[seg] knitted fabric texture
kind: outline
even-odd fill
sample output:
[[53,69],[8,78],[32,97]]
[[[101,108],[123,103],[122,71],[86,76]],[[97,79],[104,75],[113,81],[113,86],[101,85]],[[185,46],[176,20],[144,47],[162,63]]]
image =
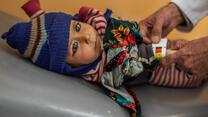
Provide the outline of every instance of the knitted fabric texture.
[[10,47],[11,47],[18,50],[24,57],[31,59],[32,62],[37,65],[43,68],[63,74],[78,75],[88,72],[93,67],[97,64],[97,61],[91,64],[76,68],[74,68],[68,64],[66,63],[66,59],[68,47],[68,43],[70,36],[69,32],[70,27],[70,23],[73,18],[71,15],[59,12],[60,13],[49,13],[41,15],[31,20],[30,22],[26,23],[18,23],[15,25],[7,32],[2,35],[2,38],[6,40]]

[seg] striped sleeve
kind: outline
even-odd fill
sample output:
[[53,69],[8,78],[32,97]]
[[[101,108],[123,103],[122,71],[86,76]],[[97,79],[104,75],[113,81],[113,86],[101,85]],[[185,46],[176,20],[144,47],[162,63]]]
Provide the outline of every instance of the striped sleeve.
[[106,26],[107,28],[107,22],[103,14],[99,11],[97,9],[85,7],[81,7],[79,11],[79,14],[80,18],[79,16],[80,21],[85,22],[91,25],[96,29],[98,33],[101,37],[102,38],[104,37]]
[[161,66],[161,65],[157,67],[157,68],[153,73],[150,80],[149,81],[150,84],[154,85],[170,87],[179,88],[190,88],[199,86],[204,80],[205,79],[201,79],[194,76],[192,77],[188,77],[186,72],[185,72],[181,70],[181,71],[177,69],[176,69],[174,64],[170,65],[172,66],[165,67]]

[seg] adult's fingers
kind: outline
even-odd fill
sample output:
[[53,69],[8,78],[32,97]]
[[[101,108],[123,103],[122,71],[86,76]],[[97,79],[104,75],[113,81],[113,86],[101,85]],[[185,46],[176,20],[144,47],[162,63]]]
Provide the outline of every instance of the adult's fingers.
[[139,28],[140,34],[141,34],[143,38],[143,42],[147,44],[153,43],[152,42],[148,36],[150,33],[148,29],[148,25],[147,24],[146,26],[144,22],[140,22],[142,23],[139,23]]
[[147,44],[151,44],[153,42],[147,37],[143,36],[143,42]]
[[146,33],[148,33],[146,29],[143,28],[142,30],[140,27],[140,34],[141,34],[143,38],[143,42],[147,44],[150,44],[151,42],[150,38],[146,35],[149,35]]
[[[178,25],[174,22],[172,22],[168,21],[170,22],[168,26],[167,24],[165,28],[164,28],[162,33],[162,37],[165,37]],[[167,22],[167,21],[166,20],[166,22]]]
[[151,33],[151,41],[154,43],[159,43],[160,39],[161,39],[162,31],[163,24],[162,20],[157,20],[156,20],[154,25],[153,23],[153,27]]

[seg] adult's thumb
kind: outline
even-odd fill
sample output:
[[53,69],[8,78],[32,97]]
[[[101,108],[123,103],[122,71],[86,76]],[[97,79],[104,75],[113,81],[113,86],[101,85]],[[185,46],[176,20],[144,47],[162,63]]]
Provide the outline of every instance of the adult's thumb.
[[157,24],[156,22],[152,29],[151,36],[151,41],[154,43],[159,43],[160,39],[161,39],[162,31],[162,23],[157,22]]

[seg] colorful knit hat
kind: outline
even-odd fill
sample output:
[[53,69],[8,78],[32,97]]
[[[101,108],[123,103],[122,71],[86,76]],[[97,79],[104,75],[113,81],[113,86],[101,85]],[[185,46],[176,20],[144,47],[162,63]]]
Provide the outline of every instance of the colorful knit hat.
[[26,23],[18,23],[15,25],[7,32],[2,35],[2,38],[6,40],[9,46],[13,48],[19,50],[20,54],[27,58],[31,59],[32,62],[37,65],[43,68],[60,73],[65,74],[75,75],[79,75],[87,72],[99,62],[95,61],[94,63],[87,65],[81,67],[75,68],[66,63],[66,58],[67,54],[70,28],[70,23],[73,18],[71,15],[59,12],[60,13],[49,13],[43,14],[31,20],[30,22]]

